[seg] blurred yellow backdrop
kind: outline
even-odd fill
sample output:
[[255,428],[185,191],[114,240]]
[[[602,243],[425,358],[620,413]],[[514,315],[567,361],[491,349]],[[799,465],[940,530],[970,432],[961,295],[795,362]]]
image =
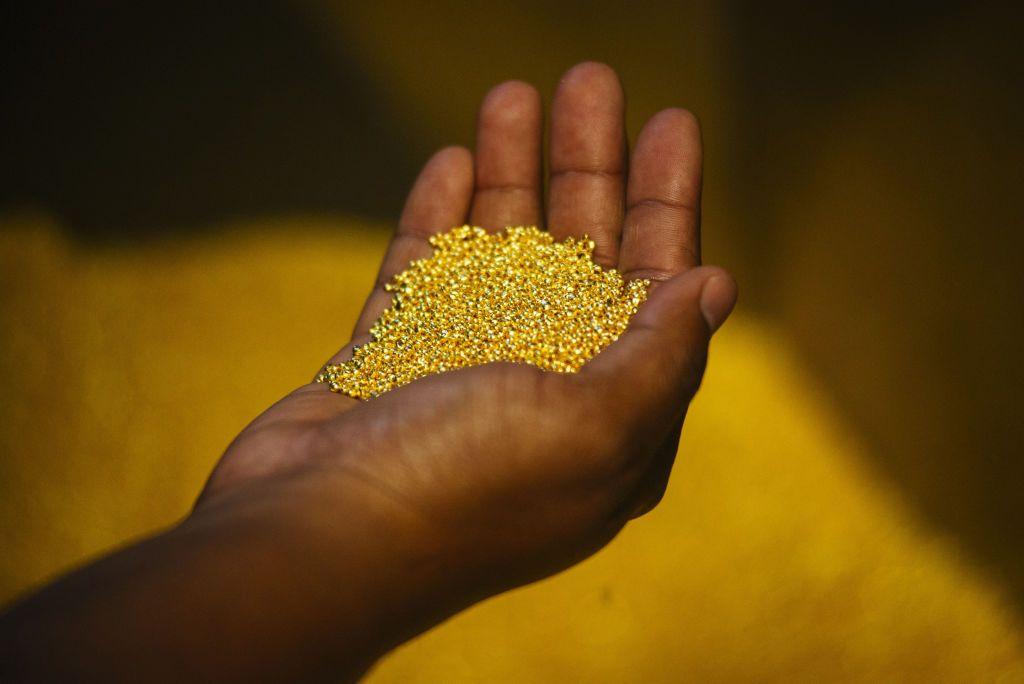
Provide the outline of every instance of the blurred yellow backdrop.
[[[962,556],[955,542],[930,532],[872,472],[861,446],[777,330],[741,311],[716,338],[706,382],[690,414],[672,484],[659,510],[631,524],[608,549],[563,575],[479,605],[396,652],[375,669],[371,681],[475,681],[881,680],[958,681],[1024,677],[1024,643],[1005,596]],[[308,376],[344,339],[374,278],[374,264],[384,250],[384,234],[342,217],[298,217],[223,227],[212,237],[156,242],[141,248],[77,246],[67,240],[52,218],[24,213],[3,217],[0,244],[4,299],[0,353],[3,462],[0,495],[0,597],[6,598],[115,545],[171,523],[183,516],[222,449],[249,418]]]
[[[1021,618],[1024,593],[1024,421],[1019,420],[1024,320],[1019,209],[1024,112],[1019,94],[1021,9],[1004,3],[953,2],[871,8],[863,3],[781,4],[686,2],[347,3],[305,0],[249,3],[245,12],[215,3],[110,3],[101,10],[54,2],[27,3],[4,24],[3,61],[9,73],[0,106],[0,410],[0,601],[89,557],[181,518],[226,442],[261,408],[310,374],[348,333],[410,179],[432,148],[471,143],[475,106],[488,87],[506,78],[525,78],[549,94],[562,70],[581,59],[601,59],[618,68],[627,89],[631,134],[660,107],[683,104],[701,115],[706,142],[705,253],[740,278],[742,307],[716,340],[706,384],[693,409],[666,501],[599,555],[562,576],[487,602],[394,653],[370,676],[381,681],[1024,680]],[[252,367],[264,370],[260,383],[243,383]]]

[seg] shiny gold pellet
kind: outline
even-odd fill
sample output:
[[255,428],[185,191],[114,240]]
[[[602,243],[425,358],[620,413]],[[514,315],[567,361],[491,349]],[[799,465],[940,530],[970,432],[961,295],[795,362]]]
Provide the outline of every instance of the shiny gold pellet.
[[427,375],[495,361],[526,362],[548,371],[574,372],[619,336],[647,295],[648,280],[625,281],[615,269],[605,270],[592,261],[594,242],[586,238],[555,242],[550,234],[535,227],[513,227],[492,235],[477,227],[461,226],[431,237],[434,255],[413,262],[387,285],[394,299],[370,330],[371,341],[356,349],[350,361],[326,366],[316,379],[335,391],[366,400]]

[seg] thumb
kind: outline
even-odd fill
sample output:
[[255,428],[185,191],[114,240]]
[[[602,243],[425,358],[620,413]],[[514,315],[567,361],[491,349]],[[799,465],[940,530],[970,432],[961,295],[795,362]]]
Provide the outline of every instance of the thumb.
[[708,343],[713,332],[724,323],[736,302],[737,288],[733,276],[719,267],[703,266],[691,269],[667,281],[653,285],[647,301],[640,308],[624,334],[583,368],[581,374],[588,375],[600,382],[610,382],[618,399],[615,411],[621,418],[655,428],[669,425],[682,416],[687,404],[699,386],[706,360]]

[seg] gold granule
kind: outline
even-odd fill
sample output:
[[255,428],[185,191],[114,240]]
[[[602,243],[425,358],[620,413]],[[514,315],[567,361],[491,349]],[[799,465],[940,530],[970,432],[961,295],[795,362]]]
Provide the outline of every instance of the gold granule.
[[605,270],[592,261],[594,242],[586,238],[555,242],[550,234],[535,227],[512,227],[493,235],[477,227],[464,226],[430,237],[434,255],[414,261],[387,285],[394,299],[370,330],[371,341],[355,350],[350,361],[326,366],[316,381],[329,384],[330,390],[366,400],[427,375],[497,361],[528,363],[548,371],[573,372],[619,337],[647,294],[648,280],[625,281],[615,269]]

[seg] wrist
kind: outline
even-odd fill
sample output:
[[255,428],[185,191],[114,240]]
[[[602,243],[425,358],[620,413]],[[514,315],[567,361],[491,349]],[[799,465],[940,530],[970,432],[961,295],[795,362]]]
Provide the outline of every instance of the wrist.
[[324,655],[346,653],[364,669],[389,650],[472,603],[476,598],[465,596],[466,585],[443,536],[424,515],[369,482],[326,466],[264,483],[254,483],[204,501],[176,533],[241,539],[255,557],[271,572],[278,576],[274,605],[285,604],[294,635],[304,632],[305,647],[322,648]]

